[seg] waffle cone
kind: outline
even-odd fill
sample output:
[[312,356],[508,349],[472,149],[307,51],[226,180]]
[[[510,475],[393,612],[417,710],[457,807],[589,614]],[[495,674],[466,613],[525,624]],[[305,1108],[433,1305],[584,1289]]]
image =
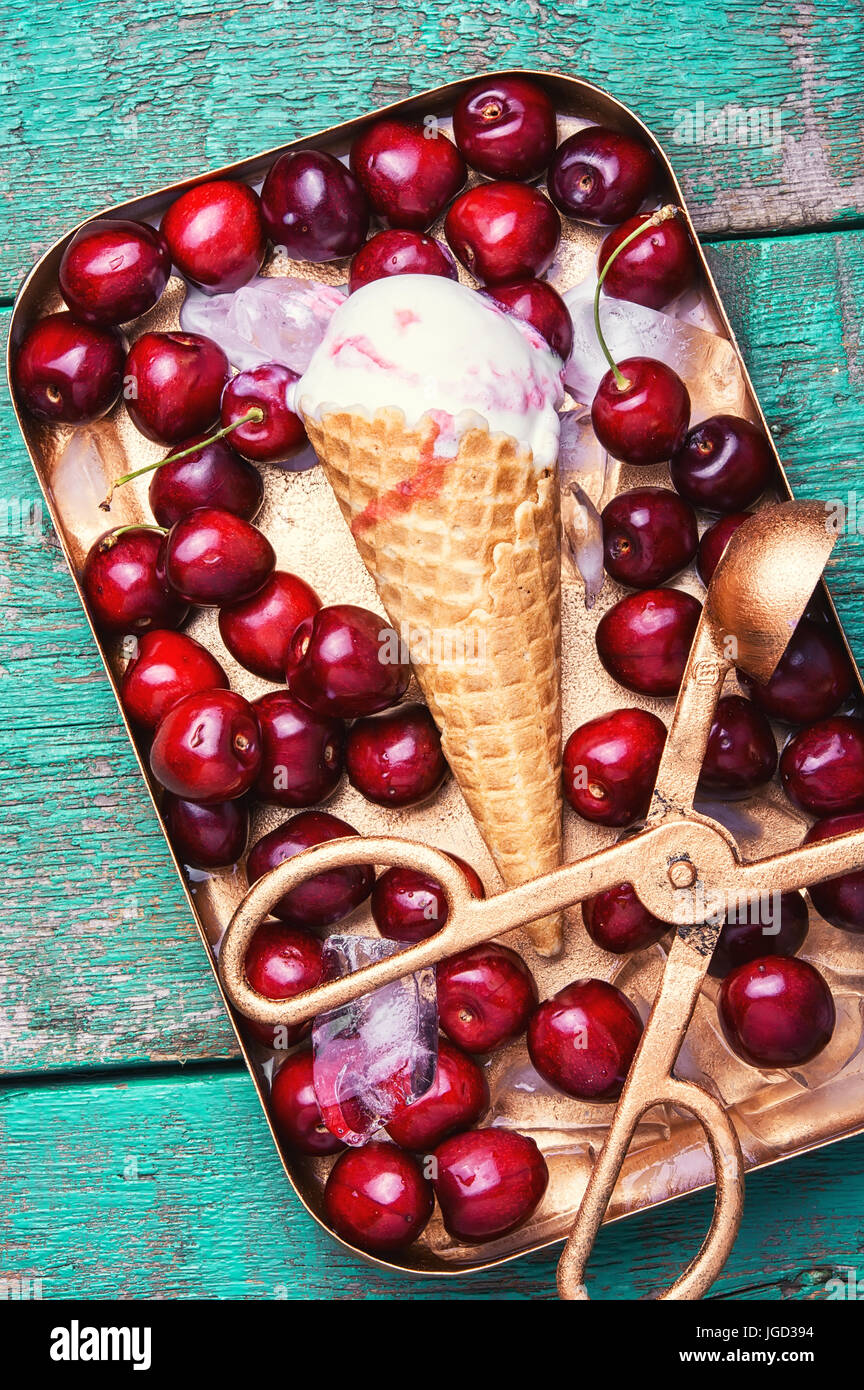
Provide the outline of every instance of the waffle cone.
[[[530,452],[506,435],[491,436],[485,427],[471,427],[461,435],[455,459],[433,454],[438,429],[429,415],[411,429],[398,409],[379,411],[371,420],[359,411],[324,411],[321,420],[306,418],[308,432],[390,619],[409,649],[414,669],[441,734],[443,751],[505,883],[513,887],[559,866],[561,858],[560,558],[558,485],[553,472],[536,473]],[[561,919],[554,915],[526,929],[540,954],[557,954],[562,944]]]

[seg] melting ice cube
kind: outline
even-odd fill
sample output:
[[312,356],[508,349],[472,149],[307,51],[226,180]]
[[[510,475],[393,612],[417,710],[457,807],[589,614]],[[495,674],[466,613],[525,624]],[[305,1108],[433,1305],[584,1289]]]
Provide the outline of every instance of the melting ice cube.
[[[342,1008],[319,1015],[313,1025],[313,1084],[326,1126],[335,1135],[350,1145],[361,1145],[398,1111],[424,1094],[432,1084],[436,1073],[438,1018],[434,968],[427,968],[361,997]],[[336,978],[391,955],[403,948],[398,942],[354,936],[330,936],[324,946],[325,978]]]
[[234,293],[210,296],[191,288],[179,314],[184,331],[201,333],[217,341],[234,367],[241,370],[269,361],[279,362],[302,374],[308,366],[313,353],[320,343],[333,312],[345,299],[345,291],[338,287],[287,277],[256,277]]

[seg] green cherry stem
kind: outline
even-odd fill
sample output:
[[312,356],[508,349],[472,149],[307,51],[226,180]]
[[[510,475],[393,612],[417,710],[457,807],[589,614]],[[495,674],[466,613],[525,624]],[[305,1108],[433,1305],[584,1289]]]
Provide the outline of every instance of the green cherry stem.
[[606,262],[598,278],[594,299],[594,322],[596,334],[603,353],[613,373],[619,390],[623,392],[629,388],[630,383],[619,369],[609,350],[601,329],[599,309],[601,291],[608,271],[619,254],[632,242],[650,228],[659,226],[677,215],[679,211],[676,205],[669,204],[657,210],[642,224],[631,232],[615,249]]
[[258,406],[252,406],[245,414],[233,422],[187,448],[171,454],[165,458],[140,468],[120,477],[112,483],[105,498],[100,504],[100,509],[107,512],[110,508],[115,490],[138,477],[180,460],[223,438],[245,423],[260,423],[264,418],[264,411]]

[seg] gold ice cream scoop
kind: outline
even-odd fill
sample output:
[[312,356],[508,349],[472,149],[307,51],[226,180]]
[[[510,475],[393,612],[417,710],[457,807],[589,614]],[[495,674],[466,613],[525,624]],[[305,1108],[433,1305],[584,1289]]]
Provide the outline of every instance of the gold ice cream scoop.
[[[386,837],[353,837],[312,848],[274,868],[249,890],[233,917],[222,944],[219,967],[226,991],[239,1012],[264,1024],[295,1026],[401,977],[628,881],[649,912],[676,927],[661,985],[559,1264],[559,1294],[567,1300],[585,1299],[584,1271],[637,1122],[654,1105],[665,1103],[691,1112],[705,1128],[715,1168],[716,1198],[712,1224],[698,1255],[660,1298],[691,1299],[703,1296],[722,1268],[735,1241],[742,1213],[744,1166],[737,1134],[722,1105],[700,1085],[675,1078],[673,1069],[725,916],[712,910],[712,922],[704,922],[705,903],[755,901],[767,890],[787,892],[864,866],[864,830],[821,841],[759,861],[744,863],[728,830],[692,808],[716,702],[727,673],[734,665],[763,683],[772,675],[812,594],[834,543],[821,502],[785,502],[761,510],[735,531],[711,581],[672,717],[645,827],[615,845],[485,900],[473,898],[460,868],[447,856],[422,844]],[[433,936],[363,969],[284,1001],[266,999],[251,988],[244,973],[245,953],[256,928],[281,896],[315,873],[344,866],[373,863],[419,869],[440,881],[449,906],[445,925]]]

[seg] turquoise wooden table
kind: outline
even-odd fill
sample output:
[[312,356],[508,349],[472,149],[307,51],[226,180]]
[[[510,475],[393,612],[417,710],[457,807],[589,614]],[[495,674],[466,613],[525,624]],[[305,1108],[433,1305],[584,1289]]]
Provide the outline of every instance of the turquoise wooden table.
[[[847,0],[727,0],[723,6],[686,0],[499,0],[491,10],[449,0],[354,0],[349,6],[322,0],[153,0],[83,0],[61,4],[5,0],[0,21],[3,227],[0,263],[0,319],[5,325],[20,280],[36,256],[71,224],[104,204],[246,155],[471,71],[497,66],[555,69],[597,82],[634,107],[672,153],[793,485],[802,495],[844,497],[857,486],[864,441],[864,21]],[[408,1282],[346,1258],[303,1212],[284,1180],[148,805],[111,696],[7,404],[3,402],[0,478],[3,559],[0,661],[3,891],[0,906],[0,1278],[41,1277],[44,1297],[439,1298],[553,1298],[554,1257],[543,1255],[456,1283]],[[864,1138],[765,1171],[749,1181],[744,1229],[715,1297],[821,1298],[838,1267],[864,1268]],[[709,1200],[697,1197],[603,1231],[592,1263],[597,1297],[634,1297],[675,1276],[708,1218]],[[858,534],[847,539],[830,581],[858,659],[864,659],[864,547]]]

